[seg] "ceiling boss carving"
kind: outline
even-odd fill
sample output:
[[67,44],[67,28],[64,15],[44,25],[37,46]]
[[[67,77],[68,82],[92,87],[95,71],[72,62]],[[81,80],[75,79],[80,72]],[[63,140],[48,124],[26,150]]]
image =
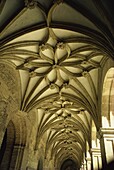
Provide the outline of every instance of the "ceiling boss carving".
[[114,32],[112,27],[113,19],[108,1],[96,3],[91,0],[91,2],[87,1],[71,0],[20,0],[16,1],[2,0],[2,5],[0,5],[1,12],[0,19],[1,23],[0,32],[0,115],[0,121],[1,129],[5,129],[8,121],[12,120],[15,126],[16,138],[15,142],[17,146],[18,134],[23,139],[18,141],[23,148],[27,148],[28,156],[25,163],[20,168],[27,166],[38,170],[40,166],[40,159],[43,164],[42,168],[61,169],[63,162],[67,159],[75,160],[78,170],[89,155],[90,148],[94,147],[99,145],[94,132],[98,130],[97,138],[101,139],[102,135],[99,130],[102,126],[101,107],[102,97],[103,83],[105,74],[110,67],[114,66],[113,62],[109,57],[114,58],[113,54],[114,40]]
[[[85,110],[84,109],[75,105],[75,103],[71,102],[73,101],[68,100],[63,97],[60,96],[60,97],[53,99],[52,100],[52,101],[47,100],[46,102],[46,100],[41,104],[38,106],[39,109],[43,109],[45,112],[45,114],[55,115],[55,117],[61,119],[59,120],[64,120],[64,121],[71,118],[72,115],[78,114],[82,113],[80,112]],[[67,123],[68,122],[64,123],[67,124]]]
[[[26,59],[25,60],[23,64],[17,66],[17,69],[21,69],[24,70],[29,71],[29,75],[31,78],[36,76],[43,77],[45,78],[48,84],[55,84],[59,86],[63,85],[61,84],[67,85],[69,81],[72,77],[79,77],[87,75],[87,73],[91,70],[100,66],[99,63],[91,59],[91,57],[88,57],[88,58],[84,55],[79,55],[74,52],[76,51],[71,51],[71,49],[68,43],[60,42],[58,42],[51,38],[51,44],[50,41],[49,43],[50,39],[45,44],[41,44],[38,49],[38,57],[33,57],[31,56]],[[52,85],[51,88],[53,88]]]
[[37,7],[37,0],[25,0],[25,6],[31,9],[35,7],[36,5]]

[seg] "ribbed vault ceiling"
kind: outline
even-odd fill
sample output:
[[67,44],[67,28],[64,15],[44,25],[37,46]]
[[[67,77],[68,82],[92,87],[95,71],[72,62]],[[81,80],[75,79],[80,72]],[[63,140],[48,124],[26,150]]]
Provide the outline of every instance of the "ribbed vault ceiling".
[[62,163],[64,160],[70,158],[74,160],[78,166],[80,166],[86,146],[86,141],[91,145],[91,134],[90,130],[92,118],[98,128],[99,126],[99,120],[98,116],[99,112],[98,105],[98,98],[99,94],[98,89],[100,72],[101,72],[108,57],[113,57],[113,35],[114,35],[112,22],[113,16],[109,21],[109,16],[112,16],[111,12],[113,9],[109,11],[110,5],[109,1],[93,0],[90,1],[86,0],[82,1],[74,0],[60,0],[24,0],[13,1],[7,0],[5,1],[1,1],[1,5],[0,26],[1,30],[0,37],[1,41],[0,54],[0,60],[4,62],[7,60],[13,63],[16,70],[20,72],[21,92],[20,110],[28,113],[35,109],[37,111],[39,120],[39,125],[36,140],[35,150],[36,148],[37,150],[40,140],[46,131],[48,135],[46,147],[46,156],[48,153],[49,148],[51,148],[51,156],[55,158],[55,162],[58,161]]

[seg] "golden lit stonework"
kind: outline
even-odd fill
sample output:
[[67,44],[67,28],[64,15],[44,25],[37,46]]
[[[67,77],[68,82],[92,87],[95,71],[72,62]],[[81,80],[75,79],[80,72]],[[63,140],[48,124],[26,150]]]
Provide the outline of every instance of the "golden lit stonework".
[[96,68],[100,65],[90,58],[86,58],[86,56],[84,55],[80,55],[75,53],[76,49],[73,52],[71,49],[68,43],[61,42],[57,42],[55,45],[55,42],[52,38],[50,39],[54,41],[49,44],[48,42],[39,46],[38,51],[38,57],[28,57],[22,64],[17,66],[17,69],[20,69],[28,71],[31,78],[36,76],[45,78],[50,84],[53,83],[57,84],[57,85],[62,83],[63,84],[67,82],[69,82],[70,79],[74,77],[78,77],[85,76],[87,73],[88,72]]

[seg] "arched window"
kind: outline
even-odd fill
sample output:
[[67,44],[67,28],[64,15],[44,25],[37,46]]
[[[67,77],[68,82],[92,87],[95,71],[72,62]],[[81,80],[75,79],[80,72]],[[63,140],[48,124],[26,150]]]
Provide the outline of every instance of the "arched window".
[[26,139],[25,130],[26,128],[24,127],[23,129],[22,124],[22,119],[19,119],[19,116],[17,121],[15,117],[15,120],[10,121],[7,127],[2,144],[0,151],[0,169],[3,170],[8,170],[13,169],[20,170],[21,168],[22,161],[25,145]]

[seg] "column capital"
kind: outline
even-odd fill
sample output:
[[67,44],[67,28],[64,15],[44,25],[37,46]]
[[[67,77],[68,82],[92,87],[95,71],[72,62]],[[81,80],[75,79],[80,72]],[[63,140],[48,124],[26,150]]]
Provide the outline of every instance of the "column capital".
[[100,141],[101,138],[103,138],[103,133],[101,129],[101,127],[97,132],[97,137]]
[[85,160],[87,161],[91,161],[91,157],[86,157]]
[[95,155],[101,155],[101,151],[100,148],[91,148],[91,153]]
[[103,138],[107,138],[108,136],[108,138],[112,137],[110,138],[114,137],[114,128],[109,127],[107,128],[100,128],[98,132],[97,133],[97,138],[99,139]]
[[27,112],[26,112],[19,110],[18,111],[16,114],[18,116],[28,117],[27,116]]

